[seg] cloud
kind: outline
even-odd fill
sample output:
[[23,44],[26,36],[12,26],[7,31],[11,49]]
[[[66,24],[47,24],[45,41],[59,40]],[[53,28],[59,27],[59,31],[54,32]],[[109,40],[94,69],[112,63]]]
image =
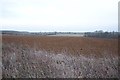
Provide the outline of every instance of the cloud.
[[115,26],[117,23],[117,15],[118,13],[117,8],[118,0],[0,0],[0,21],[2,25],[4,24],[8,24],[25,25],[52,25],[57,26],[64,25],[62,26],[71,25],[85,25],[89,26],[90,25],[94,26],[98,25],[102,26],[101,25],[105,26],[103,25],[110,26],[108,25]]

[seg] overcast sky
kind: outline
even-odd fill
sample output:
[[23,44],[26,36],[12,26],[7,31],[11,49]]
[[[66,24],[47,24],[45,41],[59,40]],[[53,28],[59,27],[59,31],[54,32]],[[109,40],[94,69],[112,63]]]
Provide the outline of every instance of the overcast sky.
[[118,31],[118,1],[120,0],[0,0],[0,25],[2,30],[9,30],[28,31],[70,31],[76,32],[83,31],[93,31],[97,30],[112,31]]

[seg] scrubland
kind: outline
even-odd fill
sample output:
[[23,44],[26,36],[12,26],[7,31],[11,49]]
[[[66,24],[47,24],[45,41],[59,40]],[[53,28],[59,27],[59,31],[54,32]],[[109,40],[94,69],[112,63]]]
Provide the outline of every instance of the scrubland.
[[11,36],[6,35],[2,36],[2,76],[6,78],[55,78],[118,78],[118,40],[116,39],[109,39],[97,38],[77,37],[71,37],[49,36]]

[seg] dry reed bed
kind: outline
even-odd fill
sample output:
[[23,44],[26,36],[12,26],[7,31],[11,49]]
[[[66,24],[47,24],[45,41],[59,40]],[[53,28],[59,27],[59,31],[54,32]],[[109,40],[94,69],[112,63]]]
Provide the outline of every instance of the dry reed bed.
[[49,52],[53,52],[57,54],[58,53],[62,51],[67,51],[67,52],[78,56],[80,54],[87,55],[92,54],[96,54],[94,55],[100,56],[106,52],[110,54],[112,54],[117,55],[118,51],[118,40],[116,39],[106,39],[92,38],[76,37],[56,37],[40,36],[3,36],[3,43],[14,43],[18,45],[21,44],[27,46],[28,46],[37,50],[45,50]]
[[2,52],[2,56],[3,62],[2,60],[3,66],[2,68],[3,72],[3,77],[10,78],[10,77],[19,78],[48,78],[46,77],[53,78],[82,78],[86,77],[91,78],[99,78],[97,77],[106,78],[117,78],[118,76],[118,64],[117,49],[118,51],[117,44],[117,40],[113,39],[101,39],[93,38],[73,37],[44,37],[24,36],[3,36]]

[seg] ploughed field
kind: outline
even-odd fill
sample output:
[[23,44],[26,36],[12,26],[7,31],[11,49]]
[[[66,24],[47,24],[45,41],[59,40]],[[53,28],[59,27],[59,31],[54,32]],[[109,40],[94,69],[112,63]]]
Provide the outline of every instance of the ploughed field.
[[9,77],[18,78],[86,78],[99,78],[97,77],[106,78],[117,78],[118,76],[118,40],[116,39],[108,39],[98,38],[78,37],[73,37],[61,36],[63,37],[57,36],[17,36],[3,35],[2,38],[2,72],[2,76],[6,78],[11,78]]

